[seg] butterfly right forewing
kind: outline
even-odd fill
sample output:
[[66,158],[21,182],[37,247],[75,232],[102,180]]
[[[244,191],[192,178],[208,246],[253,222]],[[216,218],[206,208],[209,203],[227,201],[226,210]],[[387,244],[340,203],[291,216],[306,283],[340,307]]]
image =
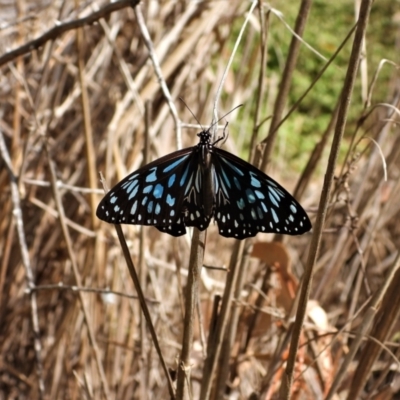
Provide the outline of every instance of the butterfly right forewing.
[[227,237],[233,237],[239,239],[254,236],[259,232],[281,233],[291,235],[298,235],[311,230],[311,223],[306,213],[298,202],[280,185],[271,178],[250,164],[228,152],[218,148],[214,148],[212,162],[215,169],[214,174],[216,203],[214,217],[218,224],[220,235]]

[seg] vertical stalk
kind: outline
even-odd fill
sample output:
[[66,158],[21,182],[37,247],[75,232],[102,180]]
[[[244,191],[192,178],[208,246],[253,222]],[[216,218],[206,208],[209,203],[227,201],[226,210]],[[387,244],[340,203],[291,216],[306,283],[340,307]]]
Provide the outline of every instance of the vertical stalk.
[[283,375],[280,390],[281,399],[289,399],[293,378],[297,353],[302,327],[304,320],[313,277],[314,267],[318,255],[321,239],[322,231],[326,216],[337,160],[341,142],[346,124],[348,111],[358,69],[362,46],[372,2],[372,0],[363,0],[361,4],[360,13],[345,81],[338,113],[338,117],[330,153],[319,205],[316,222],[313,229],[313,234],[306,267],[302,282],[298,308],[294,325],[286,370]]

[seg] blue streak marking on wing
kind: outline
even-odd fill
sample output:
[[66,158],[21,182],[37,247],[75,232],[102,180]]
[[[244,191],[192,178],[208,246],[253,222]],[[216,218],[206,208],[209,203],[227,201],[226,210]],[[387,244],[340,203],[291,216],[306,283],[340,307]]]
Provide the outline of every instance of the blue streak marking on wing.
[[271,203],[277,207],[279,207],[279,203],[277,202],[275,197],[274,197],[270,191],[268,193],[269,200],[270,198]]
[[222,179],[220,179],[220,182],[221,188],[224,193],[226,198],[229,199],[229,194]]
[[145,187],[144,186],[143,193],[147,194],[151,192],[153,189],[153,185],[149,185]]
[[213,179],[215,187],[214,190],[215,193],[218,193],[219,189],[219,182],[216,172],[214,168],[212,168],[213,176],[214,179]]
[[173,198],[170,194],[168,194],[166,200],[167,204],[171,207],[173,207],[175,203],[175,200],[177,199]]
[[239,209],[243,210],[245,207],[245,203],[242,197],[241,199],[237,200],[237,204]]
[[171,175],[168,181],[168,188],[170,188],[174,183],[176,179],[176,174],[174,173],[175,174]]
[[253,190],[248,188],[247,190],[246,188],[246,192],[247,198],[249,202],[250,203],[254,203],[256,200],[256,198],[254,194]]
[[157,184],[154,189],[153,194],[156,199],[158,199],[162,197],[164,189],[163,185],[159,184]]
[[201,186],[201,174],[199,170],[200,168],[198,165],[198,169],[196,175],[195,182],[195,186],[197,190],[197,192],[200,192]]
[[136,186],[132,192],[130,194],[128,198],[128,200],[130,200],[135,197],[138,191],[139,187],[139,186],[140,185]]
[[222,175],[225,182],[229,189],[231,189],[231,184],[226,174],[224,169],[222,167],[221,169]]
[[279,204],[280,198],[280,196],[278,192],[273,188],[269,188],[269,191],[274,197],[277,201]]
[[254,191],[258,199],[265,199],[265,195],[260,191],[258,190],[256,190]]
[[262,207],[264,212],[267,213],[268,212],[268,208],[266,206],[264,202],[260,202],[260,203]]
[[278,188],[275,188],[275,191],[279,196],[284,197],[285,197],[285,195],[283,191]]
[[181,179],[179,183],[181,187],[184,185],[189,171],[190,164],[189,163],[186,167],[186,168],[183,174],[182,175]]
[[175,161],[165,168],[164,169],[162,172],[165,173],[167,173],[176,167],[180,164],[185,160],[187,159],[190,154],[188,154],[186,155],[181,157]]
[[244,176],[244,172],[235,165],[228,160],[222,156],[219,158],[224,162],[231,168],[235,171],[241,176]]
[[250,184],[254,187],[260,188],[261,187],[261,183],[259,179],[257,178],[255,173],[251,172],[250,171],[251,180]]
[[130,176],[128,180],[120,187],[125,188],[132,183],[132,181],[136,179],[139,175],[140,174],[135,174],[131,176]]
[[274,209],[272,208],[271,207],[271,211],[274,221],[276,222],[274,223],[279,223],[279,218]]
[[130,213],[132,214],[132,215],[136,213],[138,202],[138,200],[136,200],[132,206],[131,209]]
[[192,185],[193,177],[194,174],[192,173],[186,186],[184,193],[184,195],[187,195]]
[[277,187],[276,183],[269,179],[267,179],[267,181],[269,185],[275,187],[273,188],[277,188]]
[[131,181],[126,182],[123,186],[122,184],[122,188],[124,188],[128,194],[131,192],[138,183],[138,180],[134,180],[134,181],[131,182]]
[[158,167],[154,167],[149,170],[152,171],[148,174],[145,180],[147,182],[153,182],[157,180],[156,172]]

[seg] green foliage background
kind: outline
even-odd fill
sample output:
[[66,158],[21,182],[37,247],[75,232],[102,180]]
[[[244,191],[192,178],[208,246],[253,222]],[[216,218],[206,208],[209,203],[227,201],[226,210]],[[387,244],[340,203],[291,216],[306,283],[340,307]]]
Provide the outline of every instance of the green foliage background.
[[[345,46],[289,119],[280,128],[279,140],[285,140],[286,158],[292,160],[299,169],[304,165],[312,148],[316,144],[329,123],[345,78],[348,61],[351,49],[351,39]],[[355,23],[354,2],[349,0],[341,0],[335,2],[317,1],[313,2],[311,12],[305,32],[304,41],[328,60],[342,43]],[[383,0],[375,3],[371,15],[366,46],[366,54],[369,85],[382,59],[387,59],[397,62],[399,57],[395,45],[398,38],[399,11],[400,1]],[[267,82],[274,76],[281,77],[290,43],[292,37],[291,33],[278,17],[271,13],[269,21],[268,38]],[[301,49],[290,93],[290,102],[287,106],[287,111],[299,99],[317,77],[326,62],[303,44]],[[343,154],[350,143],[346,138],[350,136],[364,106],[364,101],[361,94],[361,82],[358,78],[353,98],[343,148]],[[393,67],[387,64],[381,70],[372,97],[374,103],[388,101],[389,85],[394,72]],[[292,28],[301,2],[272,1],[270,6],[281,12],[284,19]],[[264,107],[263,116],[265,118],[271,115],[274,110]],[[266,134],[268,129],[264,128],[260,131],[263,138]],[[238,21],[234,31],[239,29],[242,22]],[[242,112],[241,118],[247,118]],[[236,66],[243,66],[237,61]],[[247,132],[250,132],[250,121]]]

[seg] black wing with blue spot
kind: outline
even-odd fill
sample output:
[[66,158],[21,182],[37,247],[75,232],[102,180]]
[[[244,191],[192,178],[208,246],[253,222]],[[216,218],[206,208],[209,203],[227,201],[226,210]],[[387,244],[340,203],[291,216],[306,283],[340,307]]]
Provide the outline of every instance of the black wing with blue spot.
[[195,226],[201,230],[207,229],[210,221],[210,216],[205,216],[202,204],[202,175],[199,170],[201,164],[199,148],[196,146],[178,151],[156,160],[129,175],[109,191],[99,204],[96,214],[98,218],[107,222],[117,224],[126,224],[149,225],[154,226],[161,231],[176,236],[180,236],[186,233],[185,226]]
[[247,237],[255,236],[258,232],[268,232],[292,235],[299,235],[311,230],[311,223],[306,213],[298,202],[280,185],[257,168],[232,154],[219,148],[213,147],[212,161],[214,178],[215,206],[214,217],[218,224],[219,232],[222,236],[243,239]]

